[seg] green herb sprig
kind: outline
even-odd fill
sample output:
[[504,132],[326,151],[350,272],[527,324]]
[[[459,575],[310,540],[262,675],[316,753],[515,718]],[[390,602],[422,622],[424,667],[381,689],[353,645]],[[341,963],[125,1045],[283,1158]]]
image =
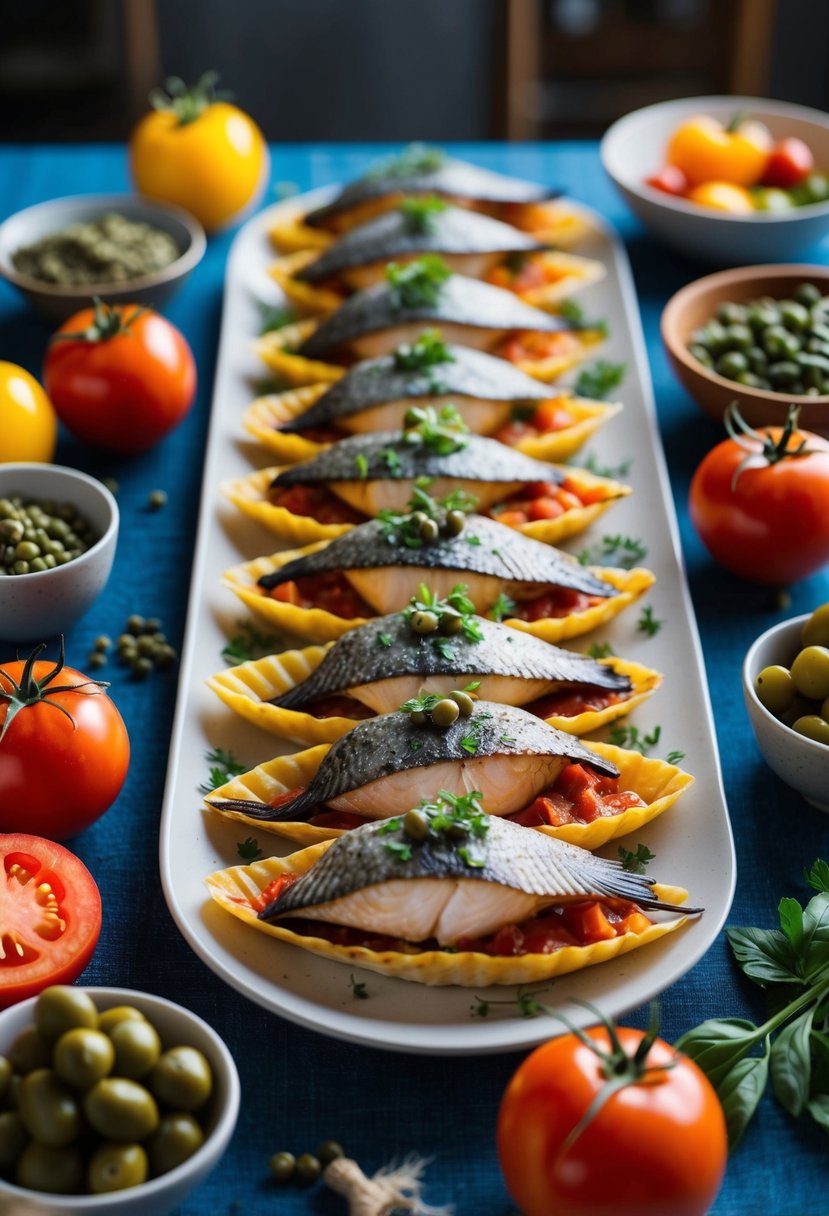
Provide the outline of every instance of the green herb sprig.
[[221,657],[229,663],[238,664],[269,654],[273,654],[284,647],[284,638],[276,634],[263,633],[249,622],[239,619],[236,623],[237,632],[228,641],[221,652]]
[[621,385],[627,372],[627,365],[623,363],[615,363],[605,360],[598,360],[591,367],[585,368],[580,372],[574,386],[574,392],[577,397],[599,400],[605,400],[609,394]]
[[432,234],[437,230],[436,217],[447,209],[448,204],[442,199],[434,195],[404,198],[399,209],[403,216],[405,229],[413,235]]
[[479,620],[476,616],[474,602],[466,595],[466,584],[455,584],[447,597],[440,597],[422,582],[418,588],[417,595],[413,596],[408,607],[403,610],[403,616],[408,624],[414,614],[427,611],[435,614],[438,618],[438,629],[445,617],[461,615],[461,633],[468,642],[480,642],[484,636]]
[[209,773],[208,780],[199,786],[200,793],[208,793],[227,783],[232,778],[240,775],[246,771],[246,766],[238,762],[231,752],[217,747],[206,752],[205,758],[209,766]]
[[248,836],[244,840],[237,842],[236,848],[239,858],[245,862],[253,862],[262,858],[263,852],[259,845],[257,840],[252,836]]
[[615,466],[605,465],[600,464],[596,456],[590,452],[583,461],[582,467],[596,476],[616,480],[620,480],[628,475],[633,462],[631,458],[627,458]]
[[644,844],[639,843],[634,850],[629,850],[620,845],[618,851],[623,870],[634,873],[643,873],[650,861],[654,860],[656,855]]
[[436,366],[456,361],[447,345],[442,340],[437,329],[425,329],[413,344],[402,344],[394,351],[393,358],[396,370],[405,371],[426,371]]
[[599,564],[612,564],[629,570],[646,558],[648,549],[641,539],[620,534],[603,536],[600,543],[584,549],[577,556],[582,565]]
[[365,175],[365,180],[405,178],[434,172],[442,166],[446,159],[446,154],[442,149],[414,141],[399,153],[376,162]]
[[660,631],[664,624],[664,620],[656,619],[653,614],[653,606],[647,605],[642,608],[640,616],[637,622],[637,630],[649,637],[653,637]]
[[558,304],[557,312],[576,329],[596,332],[603,337],[607,337],[609,331],[607,321],[603,319],[591,319],[587,317],[583,308],[578,302],[572,299],[567,299]]
[[404,440],[408,445],[425,447],[439,455],[447,455],[463,450],[469,446],[469,430],[455,406],[449,403],[437,410],[433,406],[419,407],[413,406],[407,410],[404,420]]
[[420,258],[404,264],[391,263],[386,267],[385,276],[392,289],[399,307],[412,310],[436,306],[443,286],[452,273],[442,258],[434,254],[428,254]]

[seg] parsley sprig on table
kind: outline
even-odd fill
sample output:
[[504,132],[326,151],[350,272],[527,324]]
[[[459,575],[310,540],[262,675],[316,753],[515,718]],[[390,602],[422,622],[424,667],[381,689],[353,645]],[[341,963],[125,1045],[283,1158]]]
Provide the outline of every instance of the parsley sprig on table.
[[597,360],[595,364],[583,369],[579,374],[574,386],[574,392],[577,397],[599,400],[605,400],[609,394],[621,385],[627,372],[627,365],[623,363],[613,363],[606,360]]
[[234,777],[240,775],[246,771],[246,766],[238,762],[230,751],[219,748],[213,748],[208,751],[205,757],[209,766],[209,773],[208,780],[199,786],[200,793],[208,793],[225,784]]
[[395,368],[401,371],[426,371],[431,368],[445,363],[456,362],[454,357],[436,329],[425,329],[413,344],[402,344],[395,349],[393,356]]
[[583,564],[612,564],[628,570],[646,558],[648,549],[641,539],[620,534],[603,536],[601,542],[578,552],[578,560]]

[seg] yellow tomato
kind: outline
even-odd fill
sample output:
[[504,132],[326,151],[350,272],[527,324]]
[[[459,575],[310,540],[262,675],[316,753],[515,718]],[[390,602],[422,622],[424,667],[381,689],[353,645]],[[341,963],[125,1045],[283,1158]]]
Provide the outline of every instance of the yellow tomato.
[[668,163],[682,170],[691,186],[711,181],[728,182],[744,186],[754,185],[762,179],[772,144],[770,133],[761,123],[740,120],[739,114],[727,127],[712,117],[703,115],[693,117],[680,125],[675,131],[668,145],[667,156]]
[[260,129],[242,110],[226,101],[214,99],[215,74],[209,73],[188,91],[180,81],[167,81],[168,95],[158,91],[151,99],[156,108],[139,122],[130,139],[130,164],[135,187],[143,194],[181,206],[197,218],[209,232],[230,224],[258,201],[266,185],[269,168],[268,149]]
[[50,462],[54,455],[57,433],[57,417],[49,399],[37,380],[24,369],[10,362],[0,361],[0,462],[30,461],[35,462]]
[[737,215],[754,214],[755,208],[750,193],[741,186],[725,181],[707,181],[691,190],[686,196],[688,200],[703,206]]

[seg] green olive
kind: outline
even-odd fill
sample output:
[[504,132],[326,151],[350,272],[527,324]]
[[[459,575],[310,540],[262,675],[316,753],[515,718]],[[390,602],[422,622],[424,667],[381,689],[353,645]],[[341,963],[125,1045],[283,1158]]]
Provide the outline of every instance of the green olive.
[[799,717],[793,724],[793,728],[796,732],[817,742],[829,745],[829,721],[815,714]]
[[157,1130],[147,1142],[147,1149],[153,1176],[168,1172],[190,1157],[200,1148],[204,1141],[204,1131],[192,1115],[182,1112],[173,1112],[162,1116]]
[[716,373],[728,379],[733,379],[739,374],[748,370],[748,362],[744,352],[732,350],[718,357],[715,366]]
[[51,1046],[38,1032],[35,1026],[29,1025],[21,1032],[14,1041],[8,1051],[8,1058],[14,1072],[18,1074],[25,1074],[37,1068],[43,1068],[51,1066]]
[[699,343],[694,343],[689,348],[690,355],[704,366],[713,369],[714,361],[712,356],[705,346]]
[[100,1031],[84,1027],[77,1027],[64,1033],[55,1045],[53,1055],[54,1068],[59,1077],[69,1085],[84,1090],[112,1072],[115,1056],[115,1050],[109,1037]]
[[0,1056],[0,1101],[4,1097],[9,1086],[13,1072],[12,1063],[4,1056]]
[[809,311],[803,304],[794,300],[785,300],[780,303],[781,322],[787,328],[795,332],[799,332],[808,328],[810,321]]
[[54,1042],[66,1031],[75,1027],[98,1028],[98,1012],[92,1000],[84,990],[76,987],[57,985],[45,989],[37,999],[35,1007],[35,1026],[44,1039]]
[[110,1034],[113,1027],[123,1021],[131,1020],[146,1021],[144,1016],[136,1007],[125,1005],[112,1007],[99,1013],[97,1028],[106,1034]]
[[414,808],[405,813],[403,820],[403,832],[411,839],[417,841],[423,841],[429,836],[429,821],[426,815],[419,808]]
[[115,1051],[115,1062],[114,1071],[116,1075],[139,1081],[146,1076],[156,1064],[161,1054],[161,1041],[156,1030],[149,1021],[124,1020],[112,1028],[109,1036]]
[[801,641],[804,648],[813,645],[829,646],[829,602],[817,607],[803,626],[801,634]]
[[474,700],[468,693],[462,690],[455,690],[449,694],[452,699],[457,704],[461,716],[468,717],[474,712]]
[[295,1169],[296,1176],[299,1181],[309,1184],[314,1181],[320,1176],[322,1169],[321,1163],[317,1157],[310,1153],[303,1153],[297,1159]]
[[85,1095],[83,1101],[84,1114],[96,1132],[108,1139],[127,1141],[142,1140],[155,1131],[159,1121],[159,1112],[153,1095],[143,1086],[127,1078],[107,1077],[97,1082]]
[[775,715],[779,715],[785,712],[793,703],[797,690],[790,671],[782,665],[771,665],[760,671],[754,680],[754,690],[762,705]]
[[794,299],[805,307],[810,309],[821,298],[820,291],[814,284],[805,282],[798,285],[792,293]]
[[334,1160],[345,1156],[345,1152],[342,1146],[336,1141],[329,1139],[320,1143],[316,1150],[315,1155],[323,1166],[327,1165]]
[[80,1132],[80,1114],[76,1098],[52,1069],[35,1069],[24,1077],[20,1090],[19,1113],[27,1130],[34,1140],[50,1147],[63,1147],[69,1145]]
[[763,332],[768,328],[779,324],[780,315],[776,305],[773,301],[757,301],[748,307],[747,314],[747,322],[755,332]]
[[798,365],[790,360],[781,360],[769,364],[766,374],[774,389],[789,389],[793,392],[801,373]]
[[413,725],[417,727],[422,727],[426,725],[428,721],[428,716],[424,710],[416,709],[411,712],[410,719]]
[[726,336],[729,350],[746,352],[753,345],[754,340],[752,331],[745,323],[735,323],[729,325],[726,330]]
[[439,622],[438,614],[428,610],[421,610],[413,613],[410,619],[410,623],[411,627],[415,633],[423,635],[433,632],[438,628]]
[[731,301],[725,301],[718,306],[715,314],[718,321],[725,326],[744,325],[747,319],[747,310],[745,306]]
[[433,722],[436,726],[446,728],[450,726],[458,719],[460,712],[459,706],[450,696],[439,701],[431,711],[431,717]]
[[761,336],[761,343],[765,351],[770,358],[776,360],[782,360],[789,359],[799,351],[801,346],[800,339],[780,324],[770,326],[764,330]]
[[149,1076],[149,1087],[158,1100],[177,1110],[192,1111],[204,1105],[212,1091],[212,1076],[210,1066],[206,1058],[198,1049],[188,1046],[177,1046],[163,1053]]
[[803,695],[815,700],[822,700],[829,695],[829,648],[823,646],[811,645],[800,651],[792,664],[791,670],[792,678],[799,692]]
[[37,1191],[58,1194],[72,1194],[80,1191],[83,1180],[83,1161],[79,1149],[72,1147],[54,1148],[32,1141],[23,1151],[17,1163],[14,1181],[20,1186]]
[[424,523],[428,521],[430,517],[424,512],[419,510],[413,512],[410,517],[411,523],[415,529],[419,529]]
[[758,346],[755,345],[750,347],[744,352],[748,361],[750,369],[757,374],[764,374],[768,364],[768,359],[764,351]]
[[19,1113],[15,1111],[2,1111],[0,1115],[0,1173],[6,1174],[11,1171],[29,1141],[29,1137],[22,1119]]
[[91,1157],[87,1170],[87,1181],[89,1189],[94,1195],[123,1190],[142,1184],[148,1178],[148,1164],[147,1153],[139,1143],[103,1144]]
[[281,1151],[272,1155],[269,1160],[269,1167],[271,1174],[277,1182],[283,1183],[288,1181],[293,1178],[295,1172],[296,1160],[295,1155],[287,1151]]

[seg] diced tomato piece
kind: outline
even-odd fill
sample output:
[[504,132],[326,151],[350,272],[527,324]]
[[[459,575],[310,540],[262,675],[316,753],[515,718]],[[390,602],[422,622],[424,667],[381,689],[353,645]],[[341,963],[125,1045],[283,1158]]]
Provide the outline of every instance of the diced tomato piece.
[[277,899],[284,891],[298,880],[299,875],[294,873],[283,873],[267,885],[256,899],[251,900],[251,906],[254,911],[261,912]]
[[574,421],[573,415],[566,405],[566,399],[558,398],[550,398],[540,403],[536,410],[532,420],[534,427],[542,433],[564,429],[573,425]]
[[645,931],[652,923],[646,915],[639,910],[635,910],[616,924],[617,935],[621,935],[629,932],[639,934]]
[[578,591],[562,588],[556,588],[532,599],[521,602],[515,615],[530,622],[548,618],[563,618],[574,612],[583,611],[596,601],[596,597],[592,597]]
[[302,605],[302,599],[296,582],[291,580],[273,587],[270,591],[271,598],[279,601],[297,606]]
[[364,521],[366,517],[341,500],[333,493],[325,487],[298,485],[269,491],[268,499],[271,504],[282,508],[298,516],[313,519],[322,524],[356,524]]
[[560,691],[540,698],[522,707],[527,711],[541,718],[557,716],[566,717],[574,717],[586,711],[599,711],[624,699],[623,695],[606,689],[584,685],[571,688],[565,688]]
[[493,438],[508,446],[516,446],[522,439],[537,433],[536,429],[523,421],[515,419],[507,423],[494,433]]
[[561,771],[555,783],[555,790],[574,801],[588,788],[594,788],[601,780],[601,776],[594,770],[582,764],[573,763],[565,766]]
[[528,522],[528,515],[524,510],[511,509],[499,512],[493,517],[497,518],[498,522],[510,527],[516,528]]
[[565,513],[566,508],[554,498],[548,497],[540,497],[532,500],[528,507],[527,513],[531,521],[549,520],[557,518]]
[[576,946],[580,944],[576,937],[570,932],[563,922],[561,916],[548,916],[543,918],[538,918],[526,926],[524,937],[524,952],[528,954],[551,954],[564,947],[571,946]]
[[567,491],[576,497],[580,505],[584,506],[605,501],[607,497],[606,489],[602,485],[589,486],[577,482],[573,479],[567,478],[561,483],[561,488]]
[[288,790],[281,794],[277,794],[269,801],[269,805],[276,808],[283,805],[288,802],[292,801],[302,793],[305,787],[299,787],[295,789]]
[[568,331],[551,332],[535,331],[521,331],[515,336],[505,339],[498,353],[504,358],[515,363],[526,361],[541,361],[566,354],[579,345],[579,337]]
[[566,798],[559,794],[551,793],[547,795],[540,795],[526,808],[522,811],[516,812],[507,817],[512,821],[529,827],[546,826],[559,826],[576,821],[572,811],[573,804]]
[[509,925],[500,929],[491,942],[488,948],[489,953],[499,956],[515,956],[524,953],[524,935],[519,927],[515,925]]
[[689,182],[684,172],[675,165],[666,165],[656,174],[645,179],[645,184],[661,192],[678,197],[684,196],[689,188]]
[[563,910],[563,918],[567,926],[581,943],[587,944],[598,941],[611,939],[617,936],[616,928],[609,920],[600,904],[596,901],[566,905]]

